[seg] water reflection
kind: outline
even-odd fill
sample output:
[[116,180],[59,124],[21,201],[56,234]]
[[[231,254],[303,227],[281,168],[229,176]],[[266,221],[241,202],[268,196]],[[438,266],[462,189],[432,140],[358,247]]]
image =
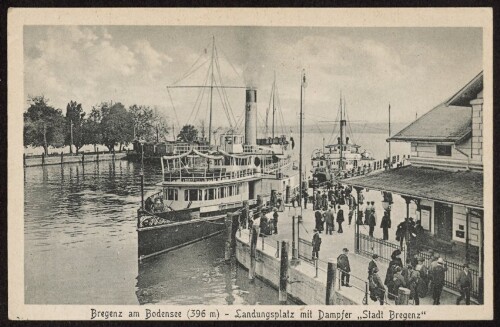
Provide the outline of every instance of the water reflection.
[[[278,304],[278,296],[276,291],[259,281],[249,283],[246,271],[234,263],[227,265],[224,261],[224,238],[215,237],[140,263],[137,261],[136,211],[140,201],[140,165],[125,161],[114,161],[92,162],[25,168],[24,207],[25,303],[30,304],[135,304],[161,303],[180,304]],[[159,164],[145,164],[145,193],[152,193],[161,179],[161,168]]]

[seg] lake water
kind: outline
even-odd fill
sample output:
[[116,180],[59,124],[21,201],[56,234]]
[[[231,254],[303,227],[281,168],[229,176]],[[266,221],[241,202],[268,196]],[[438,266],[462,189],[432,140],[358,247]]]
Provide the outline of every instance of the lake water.
[[[278,304],[278,291],[259,281],[249,284],[247,272],[234,263],[229,265],[224,262],[224,240],[221,235],[143,262],[139,264],[137,258],[136,212],[140,204],[140,164],[124,161],[107,161],[98,163],[71,164],[25,168],[24,186],[25,302],[29,304],[143,304],[152,303],[175,304]],[[377,159],[382,159],[386,152],[385,134],[363,134],[356,142],[374,154]],[[160,164],[145,166],[145,194],[158,190],[155,184],[161,180]],[[310,167],[309,158],[313,149],[321,147],[322,134],[307,132],[304,136],[304,161]],[[393,154],[409,154],[409,147],[405,144],[397,144],[393,149]]]

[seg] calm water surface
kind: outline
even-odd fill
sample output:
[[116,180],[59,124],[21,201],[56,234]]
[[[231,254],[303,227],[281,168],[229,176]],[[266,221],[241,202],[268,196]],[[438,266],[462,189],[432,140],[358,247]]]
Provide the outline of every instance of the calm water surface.
[[[25,302],[29,304],[139,304],[156,303],[167,304],[278,304],[278,292],[259,281],[252,284],[248,282],[248,273],[235,263],[228,265],[224,263],[224,238],[220,236],[138,263],[137,256],[136,211],[140,202],[140,165],[124,161],[74,164],[41,167],[30,167],[25,170]],[[156,190],[155,184],[160,180],[160,169],[148,165],[146,169],[146,194]]]
[[[146,261],[139,264],[137,259],[136,211],[140,203],[140,164],[120,160],[96,163],[72,164],[25,168],[24,198],[25,290],[25,303],[32,304],[144,304],[151,303],[174,304],[278,304],[278,292],[257,280],[254,284],[248,282],[247,272],[235,264],[228,265],[224,264],[224,241],[222,236],[212,238]],[[363,134],[357,141],[381,159],[386,151],[385,134]],[[145,172],[145,194],[157,191],[156,183],[160,181],[161,168],[157,165],[147,165]],[[306,133],[304,140],[304,156],[306,164],[310,167],[308,160],[312,149],[320,147],[323,134]],[[392,153],[408,153],[408,148],[398,146]]]

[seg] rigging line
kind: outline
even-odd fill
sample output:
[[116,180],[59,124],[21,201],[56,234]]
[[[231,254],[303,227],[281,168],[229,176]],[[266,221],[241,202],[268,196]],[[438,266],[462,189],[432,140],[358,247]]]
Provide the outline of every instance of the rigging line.
[[[187,124],[189,124],[189,123],[198,103],[199,98],[200,100],[200,95],[204,93],[205,89],[206,88],[201,88],[200,92],[197,97],[195,103],[187,121]],[[207,69],[207,74],[205,79],[204,86],[207,84],[210,71],[210,67],[211,68],[210,66],[208,70]]]
[[170,85],[171,88],[177,84],[190,76],[197,71],[206,64],[209,60],[209,58],[208,58],[204,61],[194,69],[188,73],[185,74],[180,78]]
[[[177,83],[186,78],[199,68],[201,66],[209,60],[211,58],[207,58],[207,60],[206,60],[192,72],[190,73],[191,70],[203,56],[205,51],[202,51],[198,58],[196,60],[190,67],[183,76],[172,84],[173,85],[177,84]],[[205,49],[210,45],[208,44],[206,48],[205,46]]]
[[225,53],[223,49],[221,47],[221,51],[224,57],[228,63],[229,63],[233,70],[237,75],[240,79],[244,79],[242,77],[237,71],[231,62],[228,58],[228,57]]
[[174,112],[174,113],[176,120],[178,128],[180,129],[180,126],[179,121],[175,107],[173,101],[172,97],[168,88],[167,87],[167,92],[169,96]]
[[223,96],[221,93],[220,88],[219,88],[216,80],[214,80],[215,84],[215,87],[218,93],[221,100],[221,103],[229,123],[230,127],[231,128],[232,128],[232,124],[230,115],[229,114],[228,110],[225,104],[224,103]]
[[[332,144],[334,142],[334,138],[336,135],[336,130],[337,124],[334,124],[334,128],[333,126],[332,132],[330,136],[330,138],[328,142],[330,144]],[[339,115],[339,111],[337,111],[337,115],[336,116],[335,121],[338,121]]]
[[[220,64],[218,58],[217,46],[214,46],[214,50],[215,54],[214,59],[216,65],[215,65],[220,82],[220,87],[221,85],[222,90],[217,89],[219,96],[221,100],[221,104],[225,113],[231,128],[233,124],[232,123],[229,112],[229,107],[227,95],[225,92],[224,88],[222,88],[223,83],[222,76],[220,68]],[[217,88],[217,82],[215,79],[216,86]]]
[[277,96],[278,110],[280,117],[282,126],[281,124],[281,127],[282,135],[286,135],[284,118],[282,110],[281,105],[280,99],[278,86],[276,84],[276,88],[275,92]]
[[[227,92],[225,88],[223,88],[222,91],[225,97],[225,100],[227,104],[228,110],[233,119],[234,123],[236,123],[236,119],[234,115],[234,113],[232,109],[231,104],[227,95]],[[220,67],[220,63],[218,57],[218,51],[217,47],[215,47],[216,59],[217,69],[219,76],[219,78],[222,86],[223,83],[222,80],[222,75]],[[231,125],[232,125],[231,121],[230,124]]]
[[352,131],[351,125],[349,117],[345,108],[346,108],[346,102],[345,97],[343,102],[344,108],[344,110],[345,118],[347,122],[347,127],[349,128],[350,136],[352,139],[352,143],[356,144],[354,137],[354,135]]

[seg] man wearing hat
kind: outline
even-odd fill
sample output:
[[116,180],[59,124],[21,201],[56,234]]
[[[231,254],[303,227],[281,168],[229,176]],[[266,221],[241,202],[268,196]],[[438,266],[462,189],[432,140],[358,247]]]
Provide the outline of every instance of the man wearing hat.
[[463,269],[460,273],[457,280],[457,284],[460,290],[460,297],[457,298],[456,303],[458,306],[462,300],[465,299],[466,305],[470,305],[470,292],[472,284],[472,277],[467,263],[463,264]]
[[328,234],[333,235],[331,234],[335,231],[334,224],[334,214],[332,210],[332,206],[330,206],[328,210],[325,213],[326,230],[326,234]]
[[374,268],[376,268],[378,267],[376,262],[379,256],[377,254],[373,254],[372,256],[372,260],[369,262],[368,269],[368,276],[370,277],[373,272]]
[[337,259],[337,263],[338,267],[341,271],[341,284],[342,286],[351,287],[349,284],[350,274],[349,274],[351,270],[348,255],[349,250],[347,248],[343,248],[343,253],[339,255]]
[[277,207],[273,208],[274,214],[273,212],[274,228],[274,234],[278,234],[278,232],[277,225],[279,216],[278,211]]
[[439,305],[440,303],[440,297],[444,286],[445,278],[445,272],[447,271],[447,267],[444,261],[440,256],[437,261],[437,264],[433,269],[431,273],[432,275],[433,300],[433,304],[435,305]]
[[319,258],[319,254],[321,242],[321,238],[319,235],[319,231],[315,227],[312,242],[312,259],[316,259]]

